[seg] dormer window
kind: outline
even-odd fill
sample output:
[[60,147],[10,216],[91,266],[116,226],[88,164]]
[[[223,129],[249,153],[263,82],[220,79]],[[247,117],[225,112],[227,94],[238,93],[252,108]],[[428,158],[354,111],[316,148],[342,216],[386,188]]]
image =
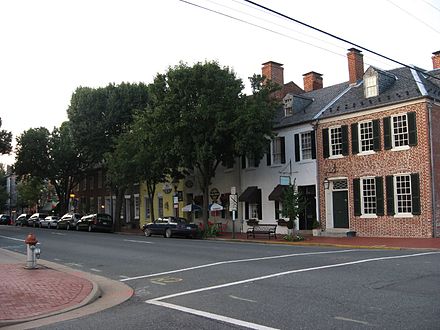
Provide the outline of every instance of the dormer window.
[[364,79],[364,86],[365,96],[366,98],[373,97],[378,95],[378,89],[377,76],[369,76]]
[[288,94],[283,98],[284,116],[289,116],[293,115],[293,96],[289,94]]

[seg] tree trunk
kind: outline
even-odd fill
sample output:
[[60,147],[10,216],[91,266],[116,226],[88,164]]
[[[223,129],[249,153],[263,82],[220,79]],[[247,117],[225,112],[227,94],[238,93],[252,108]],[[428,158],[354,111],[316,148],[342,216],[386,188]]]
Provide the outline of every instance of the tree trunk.
[[121,217],[122,203],[124,195],[125,189],[119,188],[117,188],[115,192],[117,197],[116,200],[115,214],[114,225],[114,231],[120,231],[121,229]]
[[[151,222],[155,220],[154,209],[154,199],[156,183],[151,183],[147,182],[147,192],[149,200],[150,212],[150,218]],[[146,220],[148,220],[147,218]]]

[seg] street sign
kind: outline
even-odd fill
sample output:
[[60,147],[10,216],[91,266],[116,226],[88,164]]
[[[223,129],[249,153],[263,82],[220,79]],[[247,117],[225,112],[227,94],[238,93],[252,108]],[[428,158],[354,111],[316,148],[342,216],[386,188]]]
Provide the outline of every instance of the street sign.
[[231,194],[229,197],[229,211],[237,211],[238,209],[238,198],[236,194]]
[[220,193],[218,189],[216,188],[212,188],[210,192],[210,196],[213,201],[216,202],[218,198],[220,195]]

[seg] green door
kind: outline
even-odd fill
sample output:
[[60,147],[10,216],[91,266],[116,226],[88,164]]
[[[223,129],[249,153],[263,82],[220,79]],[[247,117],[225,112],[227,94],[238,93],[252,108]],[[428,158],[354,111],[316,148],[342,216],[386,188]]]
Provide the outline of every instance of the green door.
[[348,191],[335,191],[332,193],[333,199],[333,216],[334,228],[349,228],[348,207]]

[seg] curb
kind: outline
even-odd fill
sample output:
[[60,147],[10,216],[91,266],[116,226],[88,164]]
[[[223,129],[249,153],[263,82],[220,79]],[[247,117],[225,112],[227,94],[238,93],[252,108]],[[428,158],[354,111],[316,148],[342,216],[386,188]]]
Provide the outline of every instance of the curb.
[[[0,328],[3,327],[24,323],[49,317],[56,315],[61,314],[80,308],[89,304],[93,302],[101,296],[101,290],[97,283],[91,279],[86,276],[81,276],[81,278],[88,280],[92,285],[92,289],[90,293],[79,303],[59,310],[44,314],[36,315],[31,317],[13,320],[0,320]],[[69,275],[77,277],[77,273],[85,273],[73,269],[44,260],[40,260],[40,265],[46,268],[55,270],[61,272],[69,273]],[[8,257],[13,258],[19,260],[23,258],[23,255],[9,250],[2,249],[2,253],[8,255]]]

